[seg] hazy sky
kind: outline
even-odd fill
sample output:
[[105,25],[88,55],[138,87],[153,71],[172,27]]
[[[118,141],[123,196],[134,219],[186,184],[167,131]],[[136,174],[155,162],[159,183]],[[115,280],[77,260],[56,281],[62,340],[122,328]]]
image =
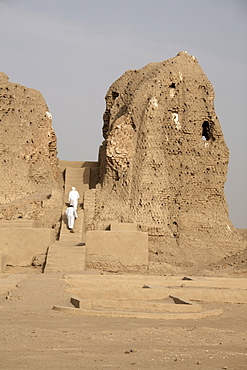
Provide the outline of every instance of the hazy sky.
[[197,58],[202,68],[215,88],[215,108],[220,121],[226,142],[231,152],[228,178],[225,189],[231,219],[235,227],[247,228],[247,198],[246,194],[247,182],[247,47],[247,0],[0,0],[0,70],[8,75],[11,82],[15,82],[41,91],[53,116],[53,124],[58,140],[58,155],[60,159],[75,160],[97,160],[98,148],[102,141],[101,131],[103,122],[102,118],[105,108],[104,97],[110,85],[128,69],[139,69],[151,62],[159,62],[175,56],[180,51],[186,51]]

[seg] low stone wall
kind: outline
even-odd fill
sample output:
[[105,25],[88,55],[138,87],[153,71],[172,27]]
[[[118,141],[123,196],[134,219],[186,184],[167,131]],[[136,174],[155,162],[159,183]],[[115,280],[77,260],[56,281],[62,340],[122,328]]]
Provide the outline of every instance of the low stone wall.
[[132,271],[139,272],[146,272],[148,267],[148,234],[144,232],[132,231],[108,231],[96,230],[86,232],[86,267],[116,272],[120,271],[124,271],[128,272]]
[[0,233],[0,254],[5,255],[5,263],[9,265],[22,266],[26,266],[31,265],[33,257],[34,257],[40,254],[45,254],[49,245],[55,242],[55,230],[46,228],[1,228]]

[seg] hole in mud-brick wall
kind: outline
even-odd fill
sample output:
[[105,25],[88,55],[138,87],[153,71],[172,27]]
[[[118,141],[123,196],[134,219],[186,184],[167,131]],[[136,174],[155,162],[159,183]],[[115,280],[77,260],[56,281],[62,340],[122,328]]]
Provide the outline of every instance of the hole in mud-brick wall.
[[208,121],[204,121],[202,125],[202,140],[207,141],[211,139],[214,140],[212,130],[212,123],[211,123]]
[[114,92],[113,90],[112,95],[113,99],[115,100],[119,95],[119,93],[118,92]]

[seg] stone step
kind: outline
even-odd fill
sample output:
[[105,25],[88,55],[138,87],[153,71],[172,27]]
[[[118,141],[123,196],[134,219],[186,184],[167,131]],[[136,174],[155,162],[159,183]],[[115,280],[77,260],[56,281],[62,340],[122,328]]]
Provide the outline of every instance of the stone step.
[[73,177],[75,176],[67,178],[66,177],[66,182],[65,189],[69,187],[69,188],[73,186],[77,187],[76,188],[80,187],[84,187],[82,186],[86,184],[83,183],[83,178],[82,176],[78,177],[78,176]]
[[79,186],[85,184],[83,181],[83,173],[79,173],[81,174],[70,175],[68,176],[67,174],[66,179],[66,181],[68,185],[72,184],[74,181],[77,182],[78,187]]
[[69,242],[73,241],[75,243],[79,241],[80,242],[82,242],[81,234],[78,238],[78,235],[75,233],[68,233],[68,235],[63,235],[61,239],[59,239],[65,241]]
[[[82,228],[83,218],[81,217],[79,217],[75,220],[74,225],[74,229],[73,229],[75,233],[80,234],[81,234]],[[64,224],[62,230],[62,234],[65,234],[66,235],[70,233],[70,231],[67,226],[67,222],[64,222]]]
[[76,187],[77,191],[79,189],[77,188],[83,187],[83,182],[82,178],[78,178],[74,179],[75,178],[69,179],[66,178],[65,192],[66,191],[70,192],[69,191],[71,190],[72,186]]
[[85,183],[89,183],[89,180],[88,182],[90,175],[90,169],[88,168],[82,168],[78,169],[72,168],[67,168],[65,172],[65,178],[68,180],[74,178],[81,178],[84,184]]
[[83,179],[81,175],[80,177],[76,177],[66,178],[66,183],[65,188],[67,191],[68,187],[70,191],[71,189],[71,187],[74,186],[78,189],[78,187],[83,187],[88,184],[84,184],[83,182]]
[[76,296],[71,296],[71,302],[75,307],[75,308],[95,310],[104,309],[123,310],[153,312],[202,312],[202,305],[186,301],[179,300],[181,304],[176,304],[176,300],[169,296],[166,300],[160,301],[132,301],[106,300],[88,300],[82,299]]
[[78,191],[82,193],[89,188],[90,178],[90,168],[66,168],[65,175],[65,194],[67,195],[71,189],[72,185],[76,187]]
[[111,287],[103,287],[99,284],[98,288],[85,287],[85,286],[81,287],[77,286],[76,288],[71,288],[71,291],[83,299],[91,300],[116,300],[116,299],[120,301],[131,300],[145,301],[162,300],[167,299],[169,296],[170,290],[166,288],[162,289],[155,289],[133,288],[126,288],[122,286],[110,288]]
[[97,289],[99,286],[103,288],[115,288],[122,287],[127,289],[131,289],[135,288],[140,289],[164,289],[166,284],[162,285],[162,280],[161,282],[156,280],[150,279],[148,275],[143,275],[141,279],[135,279],[135,277],[129,278],[122,277],[117,275],[114,279],[110,278],[109,279],[107,275],[103,275],[99,277],[95,276],[89,279],[88,276],[84,275],[80,277],[76,277],[68,275],[67,274],[66,278],[69,284],[72,284],[77,286],[78,284],[82,288],[88,288]]
[[70,190],[71,192],[72,187],[76,187],[76,188],[80,195],[79,204],[83,202],[83,193],[87,190],[89,189],[90,175],[90,168],[79,168],[67,167],[65,170],[65,183],[64,200],[67,204],[68,202],[68,197]]
[[84,241],[84,235],[83,231],[84,221],[84,211],[80,209],[77,210],[78,217],[75,221],[74,226],[74,230],[73,228],[74,233],[71,233],[67,226],[67,219],[65,213],[67,207],[64,207],[64,213],[61,228],[59,241],[68,241],[73,240]]
[[[69,242],[73,241],[74,243],[78,242],[78,238],[72,233],[71,234],[66,237],[67,236],[63,237],[63,240]],[[80,241],[81,243],[81,240]]]
[[63,230],[61,234],[60,235],[60,241],[65,241],[69,242],[71,241],[82,242],[82,233],[75,230],[74,233],[69,230]]
[[64,241],[63,243],[57,242],[49,247],[47,256],[46,265],[44,271],[46,273],[58,272],[67,273],[82,273],[85,269],[85,246],[80,245],[79,243],[72,245],[72,241],[66,245]]
[[[75,261],[75,259],[77,264],[77,258],[82,258],[82,253],[77,253],[79,254],[75,254],[68,256],[63,255],[65,254],[59,254],[51,256],[49,258],[46,265],[53,264],[62,265],[60,264],[66,265],[68,261]],[[80,262],[79,265],[81,264]]]
[[[106,274],[101,275],[97,274],[93,275],[93,278],[90,278],[90,285],[93,287],[98,285],[99,283],[103,286],[107,286],[111,287],[115,285],[117,286],[122,285],[126,286],[139,287],[144,285],[149,286],[152,288],[169,287],[169,288],[180,287],[184,288],[188,287],[195,288],[217,288],[232,289],[236,290],[238,289],[242,289],[246,290],[247,282],[247,278],[217,277],[218,278],[210,277],[203,277],[197,276],[192,278],[188,278],[183,275],[164,276],[148,275],[119,274]],[[80,284],[82,287],[85,283],[88,287],[88,279],[87,275],[82,275],[80,278]],[[76,282],[76,278],[72,275],[67,275],[66,278],[68,281],[71,279]]]
[[71,192],[72,187],[76,187],[76,189],[79,193],[80,197],[79,199],[81,199],[82,195],[83,195],[84,191],[88,189],[87,188],[85,189],[85,187],[76,185],[76,182],[74,181],[66,188],[65,189],[65,195],[67,200],[68,198],[70,190]]
[[71,288],[71,291],[83,299],[90,300],[100,300],[104,299],[111,300],[118,300],[123,301],[128,300],[149,301],[166,299],[169,295],[178,296],[182,299],[187,300],[194,300],[200,302],[221,302],[232,303],[247,304],[247,294],[246,290],[242,290],[234,291],[236,290],[213,289],[199,289],[189,288],[183,289],[178,287],[176,288],[151,289],[133,288],[125,288],[121,287],[111,288],[105,288],[103,287],[95,288],[77,287],[79,286]]
[[71,181],[67,180],[67,185],[65,187],[65,192],[66,192],[70,193],[69,192],[74,185],[79,192],[79,190],[84,191],[84,188],[88,188],[88,187],[87,183],[86,185],[82,183],[82,179],[72,179]]
[[79,179],[79,178],[83,180],[84,169],[83,171],[83,169],[79,169],[71,171],[67,169],[66,172],[66,179],[69,180],[73,178]]
[[195,278],[195,280],[185,280],[181,277],[169,277],[142,275],[94,275],[89,278],[85,274],[79,277],[74,277],[71,275],[66,275],[66,282],[71,287],[71,291],[83,299],[95,300],[99,299],[116,300],[127,300],[148,301],[166,299],[169,295],[178,296],[182,299],[187,300],[206,302],[219,302],[238,303],[243,304],[247,303],[247,279],[225,278]]
[[67,230],[67,226],[64,226],[61,231],[60,234],[60,241],[69,242],[71,241],[76,242],[86,242],[82,239],[85,239],[83,233],[75,227],[74,228],[73,232],[71,232],[68,228]]
[[74,186],[78,189],[80,187],[86,187],[84,186],[88,184],[84,184],[83,181],[82,177],[78,178],[72,178],[70,179],[66,178],[67,185],[66,183],[65,188],[66,190],[71,190],[71,187]]
[[83,199],[83,193],[84,189],[88,189],[89,185],[83,183],[88,179],[89,183],[90,169],[80,168],[75,168],[67,167],[65,170],[65,185],[64,202],[62,220],[59,241],[51,246],[48,251],[46,266],[44,271],[47,273],[54,272],[71,273],[76,274],[84,272],[85,268],[85,246],[81,246],[84,239],[84,212],[79,205],[77,211],[78,217],[75,221],[74,226],[73,233],[68,229],[67,222],[67,218],[65,213],[68,206],[68,195],[73,185],[77,189],[81,197],[81,202]]
[[[58,245],[55,246],[55,250],[52,251],[53,255],[50,253],[49,259],[53,258],[53,256],[57,257],[62,257],[62,256],[66,259],[71,259],[77,256],[81,256],[82,252],[82,249],[86,247],[84,245],[80,245],[80,243],[77,244],[79,245],[71,245],[67,247],[62,247]],[[54,249],[54,246],[53,247]],[[50,251],[51,253],[51,250]]]
[[71,185],[69,185],[67,189],[65,187],[65,200],[68,201],[69,192],[71,191],[72,186],[76,187],[77,191],[78,191],[80,196],[79,201],[79,202],[83,200],[83,196],[84,192],[88,190],[88,187],[76,186],[74,181]]
[[221,315],[224,311],[220,309],[213,310],[209,310],[200,312],[175,312],[177,313],[169,312],[152,312],[120,310],[111,310],[81,309],[69,307],[59,306],[53,306],[53,309],[71,314],[77,314],[82,316],[99,317],[124,318],[131,318],[150,319],[165,320],[169,320],[200,319],[208,317]]

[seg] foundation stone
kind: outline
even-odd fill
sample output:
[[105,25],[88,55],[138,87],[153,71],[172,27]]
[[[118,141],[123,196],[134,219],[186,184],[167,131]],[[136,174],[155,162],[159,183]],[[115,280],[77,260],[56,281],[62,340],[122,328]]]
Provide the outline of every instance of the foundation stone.
[[148,264],[148,234],[143,232],[133,231],[108,231],[97,230],[93,231],[88,231],[86,235],[86,260],[87,268],[97,268],[103,270],[115,272],[147,272]]

